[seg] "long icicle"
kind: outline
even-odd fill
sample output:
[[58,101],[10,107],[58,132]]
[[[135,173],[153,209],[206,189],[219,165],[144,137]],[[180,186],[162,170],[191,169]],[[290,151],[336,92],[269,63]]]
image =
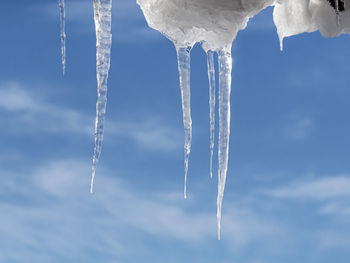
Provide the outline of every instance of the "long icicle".
[[66,18],[65,9],[65,0],[59,0],[59,5],[60,23],[60,31],[61,47],[61,51],[62,69],[63,75],[65,74],[66,64],[66,43],[65,22],[65,16]]
[[176,47],[178,64],[179,76],[180,85],[182,102],[183,120],[185,136],[184,151],[184,167],[185,171],[184,194],[184,198],[187,199],[187,181],[188,167],[189,157],[191,149],[192,133],[192,121],[191,117],[190,96],[190,57],[191,47]]
[[226,180],[228,165],[229,142],[230,130],[230,120],[231,118],[230,105],[231,83],[232,65],[231,47],[227,47],[227,48],[220,50],[218,54],[219,72],[219,126],[218,159],[219,163],[218,176],[218,184],[217,207],[217,224],[218,238],[220,241],[221,233],[221,218],[222,204]]
[[215,93],[216,88],[215,85],[215,75],[214,56],[215,52],[210,50],[207,53],[208,78],[209,80],[209,94],[210,116],[210,175],[211,179],[213,176],[212,169],[212,165],[214,149],[215,124],[215,102],[216,104]]
[[110,57],[112,41],[111,24],[111,18],[112,0],[94,0],[94,15],[96,34],[96,62],[97,84],[98,85],[97,90],[98,97],[96,105],[96,113],[94,143],[95,144],[94,149],[91,185],[91,194],[93,191],[93,186],[96,168],[101,152],[104,128],[104,121],[106,112],[107,96],[107,88],[108,74],[110,66]]

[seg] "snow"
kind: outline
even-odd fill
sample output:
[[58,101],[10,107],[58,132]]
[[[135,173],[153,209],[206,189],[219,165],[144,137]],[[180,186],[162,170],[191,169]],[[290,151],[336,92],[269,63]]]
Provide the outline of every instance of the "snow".
[[96,168],[101,153],[104,129],[104,122],[106,113],[107,97],[107,84],[110,65],[110,58],[112,42],[111,21],[112,0],[94,0],[94,15],[96,34],[96,57],[97,89],[97,93],[98,97],[96,106],[95,134],[94,139],[95,145],[94,149],[91,184],[91,192],[93,192],[93,186]]
[[216,51],[232,43],[236,36],[238,31],[245,28],[250,17],[254,16],[261,10],[274,2],[273,0],[251,0],[247,1],[227,0],[136,0],[143,11],[149,25],[162,33],[175,43],[176,46],[192,46],[196,43],[203,42],[203,47],[207,50],[212,50]]
[[[307,32],[311,32],[319,30],[324,37],[333,37],[338,36],[343,33],[350,33],[350,10],[348,9],[342,12],[336,10],[338,5],[339,10],[338,0],[335,1],[335,10],[327,0],[283,0],[281,1],[277,1],[275,5],[273,16],[277,31],[281,44],[281,50],[283,47],[283,38]],[[345,0],[345,6],[350,6],[350,0]]]

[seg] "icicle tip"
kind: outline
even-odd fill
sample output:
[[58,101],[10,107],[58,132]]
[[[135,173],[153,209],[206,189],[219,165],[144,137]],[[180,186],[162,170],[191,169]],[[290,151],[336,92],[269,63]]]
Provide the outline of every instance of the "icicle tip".
[[90,193],[93,194],[94,190],[94,184],[95,172],[96,168],[95,165],[93,165],[92,170],[92,174],[90,188]]

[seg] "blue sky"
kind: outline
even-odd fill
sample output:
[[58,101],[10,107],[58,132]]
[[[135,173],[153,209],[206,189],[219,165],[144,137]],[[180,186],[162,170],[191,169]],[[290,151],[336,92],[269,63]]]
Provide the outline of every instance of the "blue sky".
[[267,9],[251,21],[244,32],[240,32],[233,47],[232,120],[229,169],[223,207],[222,240],[216,240],[216,204],[217,178],[209,179],[209,125],[208,86],[205,54],[198,45],[192,52],[192,81],[193,142],[188,179],[188,199],[183,201],[183,138],[181,106],[175,50],[171,42],[147,26],[140,10],[134,1],[125,0],[113,1],[113,43],[105,139],[95,183],[95,195],[89,193],[91,163],[93,148],[93,130],[96,98],[95,47],[92,1],[67,0],[67,70],[65,78],[61,73],[58,6],[56,1],[19,1],[2,2],[0,21],[0,114],[1,118],[0,157],[1,172],[0,195],[0,262],[104,262],[108,263],[135,262],[247,263],[348,262],[350,238],[350,112],[348,78],[349,36],[325,40],[319,33],[305,34],[286,39],[283,52],[279,52],[279,42],[272,20],[272,9]]

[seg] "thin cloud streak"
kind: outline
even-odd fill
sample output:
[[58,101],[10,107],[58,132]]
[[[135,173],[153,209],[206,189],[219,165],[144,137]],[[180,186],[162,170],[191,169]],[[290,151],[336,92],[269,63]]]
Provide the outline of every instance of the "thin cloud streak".
[[338,176],[327,177],[321,178],[316,178],[312,180],[291,183],[286,186],[279,187],[274,189],[267,190],[263,190],[262,193],[274,197],[283,198],[287,198],[305,200],[323,200],[331,198],[344,197],[350,197],[350,176],[340,175]]
[[[71,135],[76,135],[93,136],[94,116],[89,116],[78,110],[60,107],[57,105],[53,105],[45,101],[45,94],[41,94],[41,97],[37,96],[30,92],[20,84],[16,83],[9,83],[1,85],[0,93],[0,113],[5,112],[4,124],[1,129],[3,132],[23,134],[23,133],[36,135],[38,132],[55,133],[68,133]],[[182,132],[178,129],[167,126],[160,118],[153,117],[139,121],[107,121],[107,125],[106,134],[111,137],[130,140],[138,146],[144,149],[154,151],[168,152],[181,149]]]

